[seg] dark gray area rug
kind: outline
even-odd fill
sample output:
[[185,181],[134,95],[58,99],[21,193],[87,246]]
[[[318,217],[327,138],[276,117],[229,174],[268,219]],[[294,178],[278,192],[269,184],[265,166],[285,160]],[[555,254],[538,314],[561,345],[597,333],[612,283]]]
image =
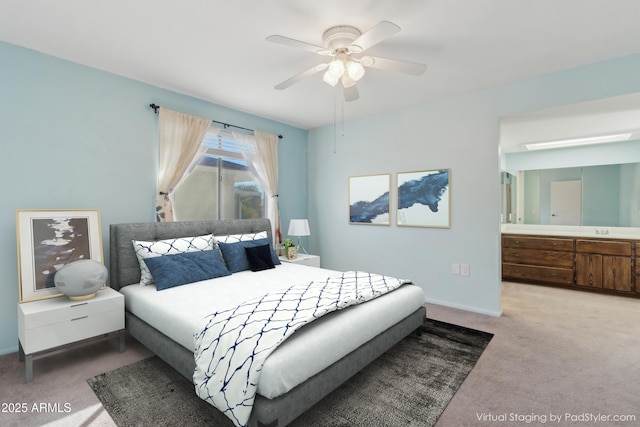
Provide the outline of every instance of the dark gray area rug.
[[[492,338],[492,334],[428,319],[422,327],[422,335],[413,334],[404,339],[292,423],[296,427],[323,426],[433,426]],[[86,380],[118,426],[141,426],[178,425],[182,427],[199,426],[233,426],[230,420],[196,396],[192,384],[161,360],[155,356]]]

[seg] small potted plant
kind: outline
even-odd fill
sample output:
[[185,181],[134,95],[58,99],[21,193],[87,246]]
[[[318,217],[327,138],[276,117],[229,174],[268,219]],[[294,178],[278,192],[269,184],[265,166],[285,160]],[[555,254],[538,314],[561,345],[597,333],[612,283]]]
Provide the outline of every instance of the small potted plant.
[[295,259],[297,255],[296,253],[296,249],[294,240],[290,238],[285,238],[282,242],[283,247],[284,245],[285,256],[289,259]]

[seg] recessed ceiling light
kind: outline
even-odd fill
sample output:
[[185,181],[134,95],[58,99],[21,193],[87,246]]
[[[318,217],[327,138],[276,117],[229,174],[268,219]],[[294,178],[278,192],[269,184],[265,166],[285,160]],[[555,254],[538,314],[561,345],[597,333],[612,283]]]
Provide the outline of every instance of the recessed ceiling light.
[[607,135],[572,139],[535,143],[523,144],[527,150],[534,150],[559,148],[595,144],[614,142],[628,140],[633,133],[625,133],[623,134]]

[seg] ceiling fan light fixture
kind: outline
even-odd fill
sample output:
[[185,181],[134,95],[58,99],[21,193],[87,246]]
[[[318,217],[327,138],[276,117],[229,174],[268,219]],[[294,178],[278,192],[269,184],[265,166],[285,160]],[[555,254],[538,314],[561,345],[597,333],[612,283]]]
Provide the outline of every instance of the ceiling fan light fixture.
[[331,75],[337,79],[339,79],[343,75],[345,70],[345,66],[343,61],[339,59],[336,59],[329,64],[328,71]]
[[324,73],[323,77],[323,81],[333,87],[337,84],[340,79],[340,76],[336,77],[332,74],[330,70],[328,70]]
[[348,74],[349,73],[344,73],[341,79],[342,86],[345,88],[348,88],[352,86],[356,85],[356,81],[351,78]]
[[347,73],[351,79],[355,81],[359,81],[365,74],[365,70],[363,66],[360,62],[349,60],[347,63]]

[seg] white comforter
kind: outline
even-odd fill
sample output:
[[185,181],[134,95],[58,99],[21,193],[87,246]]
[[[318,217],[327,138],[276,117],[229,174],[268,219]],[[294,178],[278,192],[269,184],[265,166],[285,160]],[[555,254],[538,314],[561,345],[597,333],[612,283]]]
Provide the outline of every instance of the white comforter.
[[249,300],[238,306],[215,312],[203,319],[201,327],[194,335],[196,368],[193,376],[196,393],[204,400],[217,407],[238,426],[245,426],[250,417],[263,364],[266,359],[281,343],[302,326],[329,313],[366,302],[396,289],[406,282],[400,279],[362,272],[347,272],[322,280],[292,286],[282,292],[274,292]]
[[[412,313],[425,302],[424,294],[421,288],[415,285],[403,285],[399,289],[367,303],[326,315],[308,325],[288,339],[266,360],[258,387],[258,394],[270,399],[282,395],[368,341]],[[229,276],[168,289],[158,292],[153,285],[148,286],[130,285],[120,289],[125,296],[126,309],[190,351],[194,350],[193,334],[200,320],[213,311],[239,304],[248,299],[298,283],[325,278],[340,272],[298,265],[293,263],[284,263],[273,269],[257,273],[246,271]]]

